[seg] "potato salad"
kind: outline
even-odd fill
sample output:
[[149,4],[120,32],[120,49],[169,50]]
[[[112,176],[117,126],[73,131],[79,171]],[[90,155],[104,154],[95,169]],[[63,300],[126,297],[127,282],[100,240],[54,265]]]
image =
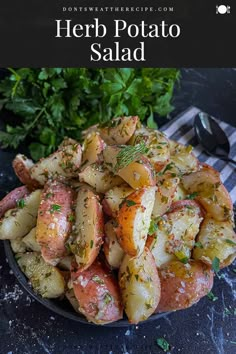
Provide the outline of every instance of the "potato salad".
[[0,239],[9,240],[17,263],[36,293],[45,298],[67,298],[75,311],[86,317],[88,321],[101,325],[120,320],[126,315],[130,323],[135,324],[145,320],[155,313],[178,310],[188,308],[210,292],[213,285],[214,269],[229,266],[236,256],[236,236],[234,232],[233,206],[229,195],[220,178],[220,174],[210,166],[202,163],[194,156],[191,146],[185,146],[169,139],[160,131],[150,129],[141,124],[138,116],[116,117],[106,126],[95,125],[83,132],[83,141],[79,142],[69,138],[64,139],[57,151],[35,163],[22,154],[18,154],[13,161],[13,168],[22,185],[6,195],[0,203]]

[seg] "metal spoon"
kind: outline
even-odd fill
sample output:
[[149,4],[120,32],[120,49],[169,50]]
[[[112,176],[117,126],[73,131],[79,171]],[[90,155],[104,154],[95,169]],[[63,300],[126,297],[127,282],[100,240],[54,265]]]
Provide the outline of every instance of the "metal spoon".
[[200,111],[195,117],[194,123],[194,127],[195,133],[199,142],[203,147],[206,152],[210,155],[214,156],[226,161],[236,164],[236,161],[230,158],[229,153],[230,155],[230,146],[229,141],[225,133],[216,121],[216,120],[206,113]]

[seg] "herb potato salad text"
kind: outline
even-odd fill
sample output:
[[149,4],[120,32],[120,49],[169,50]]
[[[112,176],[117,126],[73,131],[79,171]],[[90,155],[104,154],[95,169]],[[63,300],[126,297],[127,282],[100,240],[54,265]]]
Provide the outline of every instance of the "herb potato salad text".
[[84,315],[88,320],[99,325],[122,319],[124,310],[130,322],[137,324],[157,312],[172,311],[187,308],[209,293],[213,285],[213,271],[231,264],[236,255],[236,236],[233,229],[233,207],[228,193],[222,183],[218,172],[206,164],[201,164],[193,154],[191,148],[170,140],[160,131],[147,128],[141,124],[137,116],[115,118],[106,126],[92,126],[84,132],[84,140],[82,146],[75,140],[65,139],[53,154],[34,163],[23,155],[17,155],[13,162],[15,172],[23,185],[9,193],[0,203],[0,239],[9,239],[19,266],[28,278],[35,291],[45,298],[66,297],[76,311]]

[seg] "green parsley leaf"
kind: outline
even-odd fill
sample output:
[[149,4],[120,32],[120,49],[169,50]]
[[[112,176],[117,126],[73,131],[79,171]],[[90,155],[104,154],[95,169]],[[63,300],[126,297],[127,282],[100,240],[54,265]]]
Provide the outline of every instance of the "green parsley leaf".
[[136,205],[137,203],[131,200],[127,200],[127,199],[124,201],[128,207]]
[[213,294],[214,293],[210,291],[207,295],[208,298],[212,301],[213,301],[213,302],[218,300],[218,297]]
[[218,257],[215,257],[212,262],[212,270],[217,274],[219,272],[220,268],[220,261]]
[[128,115],[138,115],[142,121],[146,120],[149,127],[156,128],[154,117],[155,112],[160,116],[167,116],[173,109],[171,102],[175,84],[179,79],[179,70],[174,68],[106,68],[102,69],[82,68],[23,68],[15,69],[9,68],[9,75],[0,81],[0,90],[1,98],[0,109],[5,109],[11,111],[19,117],[17,125],[12,126],[8,125],[0,133],[0,142],[2,146],[16,148],[27,139],[31,141],[29,148],[32,157],[36,160],[53,152],[66,136],[76,139],[80,139],[82,130],[96,123],[102,124],[110,122],[113,117]]
[[50,213],[59,212],[61,211],[61,206],[57,204],[52,204],[50,209]]
[[149,235],[153,235],[158,229],[158,225],[156,224],[154,220],[151,220],[148,233]]
[[198,248],[204,249],[203,248],[203,246],[201,242],[199,241],[197,242],[195,242],[194,246]]
[[200,193],[197,192],[193,192],[195,193],[190,194],[185,198],[187,199],[191,199],[189,200],[195,199],[198,195]]
[[170,346],[168,342],[167,343],[166,339],[162,338],[158,338],[157,341],[156,340],[158,346],[165,352],[169,351],[170,350]]
[[19,199],[17,202],[17,207],[22,209],[23,208],[25,207],[25,200],[23,199]]
[[231,245],[234,246],[236,246],[236,242],[233,241],[229,239],[225,239],[225,243],[226,242]]

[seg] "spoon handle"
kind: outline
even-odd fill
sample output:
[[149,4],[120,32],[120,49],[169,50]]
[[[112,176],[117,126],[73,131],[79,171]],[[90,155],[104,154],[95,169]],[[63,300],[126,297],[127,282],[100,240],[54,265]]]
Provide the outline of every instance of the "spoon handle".
[[232,163],[235,165],[236,165],[236,161],[230,158],[224,158],[225,161]]

